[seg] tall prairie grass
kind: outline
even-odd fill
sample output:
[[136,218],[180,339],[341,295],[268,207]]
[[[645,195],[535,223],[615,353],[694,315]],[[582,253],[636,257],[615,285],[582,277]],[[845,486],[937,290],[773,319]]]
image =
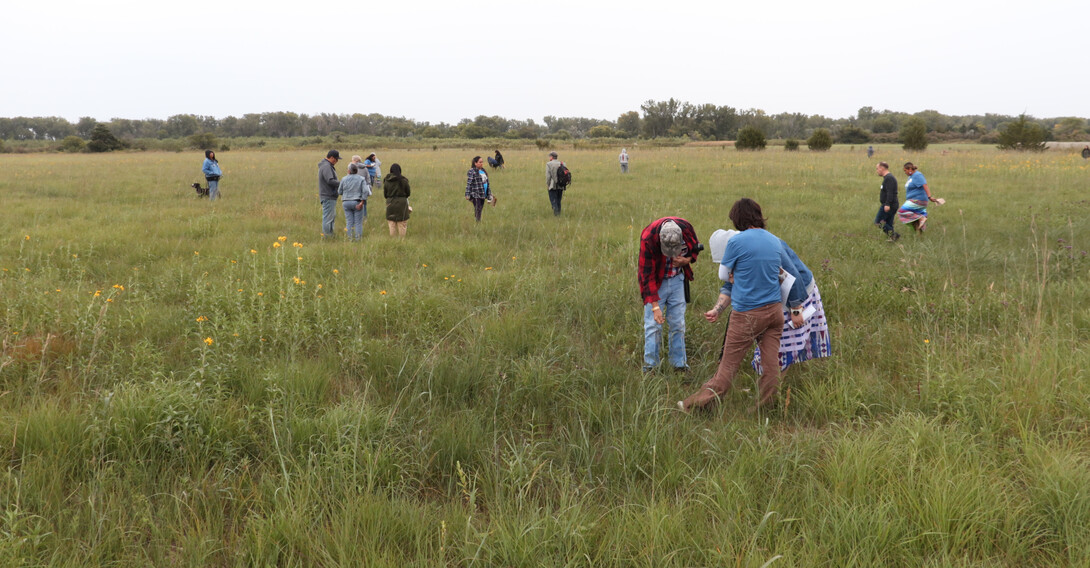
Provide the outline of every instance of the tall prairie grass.
[[[560,150],[575,177],[559,219],[552,216],[544,186],[544,151],[506,150],[507,168],[489,173],[499,200],[476,225],[462,191],[473,150],[379,150],[385,166],[398,162],[412,183],[414,212],[405,240],[388,237],[381,198],[371,199],[363,242],[321,242],[315,166],[325,152],[223,152],[222,200],[198,200],[188,185],[200,179],[201,154],[127,153],[108,155],[0,155],[3,232],[0,253],[0,557],[4,565],[381,566],[1090,566],[1090,350],[1089,167],[1076,153],[1008,154],[973,146],[936,147],[920,155],[881,145],[873,159],[843,146],[826,153],[744,152],[714,147],[630,149],[631,172],[621,176],[614,150]],[[718,295],[714,266],[698,260],[688,321],[689,376],[640,372],[642,308],[634,279],[639,231],[658,216],[689,218],[702,239],[728,225],[727,209],[743,195],[762,203],[772,231],[790,243],[817,276],[828,311],[835,355],[790,369],[778,409],[758,417],[744,414],[755,374],[744,367],[737,390],[712,414],[685,417],[672,406],[713,372],[724,329],[699,317]],[[872,166],[914,161],[948,205],[932,208],[928,232],[888,243],[873,225],[880,180]]]

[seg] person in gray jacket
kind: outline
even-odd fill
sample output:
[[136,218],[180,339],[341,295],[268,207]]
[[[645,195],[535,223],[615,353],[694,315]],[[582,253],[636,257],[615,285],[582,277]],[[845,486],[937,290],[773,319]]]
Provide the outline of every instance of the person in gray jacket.
[[349,240],[357,241],[362,238],[362,224],[367,216],[367,199],[372,193],[372,189],[364,175],[360,175],[361,168],[355,163],[350,163],[348,167],[348,174],[340,182],[338,190],[342,197],[342,204],[345,214],[347,233]]
[[338,196],[339,183],[336,172],[335,167],[340,158],[339,152],[335,150],[330,150],[325,158],[318,163],[318,190],[322,211],[322,238],[330,238],[334,236],[334,226]]
[[557,152],[553,151],[548,154],[549,160],[546,165],[546,180],[548,193],[554,216],[559,216],[561,213],[561,203],[564,187],[558,183],[557,172],[562,164],[559,160]]

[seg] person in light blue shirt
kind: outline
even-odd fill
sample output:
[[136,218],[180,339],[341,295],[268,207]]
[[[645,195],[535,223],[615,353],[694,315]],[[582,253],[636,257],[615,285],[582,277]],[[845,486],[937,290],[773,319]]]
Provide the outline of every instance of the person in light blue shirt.
[[941,205],[946,201],[939,198],[934,198],[926,180],[913,163],[909,162],[904,165],[904,171],[908,178],[905,185],[906,193],[906,200],[897,213],[898,217],[902,223],[911,225],[916,232],[923,232],[927,222],[927,207],[929,202],[935,202]]
[[381,189],[381,161],[379,161],[375,153],[370,153],[363,163],[366,168],[370,177],[369,181],[372,188],[376,188]]
[[209,190],[209,197],[212,202],[219,198],[218,182],[222,175],[220,167],[214,151],[210,149],[205,151],[205,159],[203,163],[202,170],[208,184]]
[[777,357],[784,320],[781,301],[780,274],[791,261],[781,244],[780,239],[765,229],[765,220],[759,204],[748,198],[742,198],[734,204],[729,214],[731,221],[740,232],[730,239],[723,254],[721,264],[732,276],[721,289],[717,304],[704,315],[708,322],[715,322],[729,304],[732,310],[720,363],[714,376],[703,385],[700,390],[677,404],[682,411],[707,407],[718,402],[731,387],[743,357],[755,341],[760,345],[763,371],[758,384],[757,410],[773,403],[778,392],[779,368]]
[[360,240],[362,236],[362,224],[367,216],[367,198],[373,193],[366,176],[360,174],[358,164],[350,163],[348,169],[348,175],[341,179],[337,189],[342,198],[342,205],[345,212],[347,237],[351,240]]

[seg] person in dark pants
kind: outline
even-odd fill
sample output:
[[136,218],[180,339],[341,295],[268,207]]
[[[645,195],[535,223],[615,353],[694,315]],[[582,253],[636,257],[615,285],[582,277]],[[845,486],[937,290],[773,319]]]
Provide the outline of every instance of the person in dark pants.
[[490,200],[490,193],[488,183],[488,177],[484,167],[484,159],[480,156],[475,156],[472,162],[472,166],[467,172],[467,182],[465,194],[465,198],[470,201],[474,207],[474,214],[476,222],[480,223],[484,203]]
[[879,162],[876,166],[877,175],[883,178],[880,193],[880,207],[875,218],[875,224],[881,228],[892,241],[898,240],[901,235],[894,230],[893,221],[896,215],[899,204],[897,195],[898,187],[896,178],[889,170],[889,165],[885,162]]
[[557,152],[553,151],[548,154],[549,160],[546,165],[546,180],[548,193],[554,216],[559,216],[561,213],[561,202],[563,195],[564,187],[558,183],[557,172],[563,163],[559,161]]

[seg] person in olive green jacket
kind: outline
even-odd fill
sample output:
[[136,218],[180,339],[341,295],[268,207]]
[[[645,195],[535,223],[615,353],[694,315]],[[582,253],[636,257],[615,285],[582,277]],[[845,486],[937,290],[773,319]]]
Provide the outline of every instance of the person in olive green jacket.
[[401,175],[401,166],[395,163],[390,168],[389,175],[384,179],[383,190],[387,205],[386,216],[391,236],[397,235],[405,237],[407,229],[407,221],[412,211],[408,203],[408,199],[410,195],[410,187],[409,180]]

